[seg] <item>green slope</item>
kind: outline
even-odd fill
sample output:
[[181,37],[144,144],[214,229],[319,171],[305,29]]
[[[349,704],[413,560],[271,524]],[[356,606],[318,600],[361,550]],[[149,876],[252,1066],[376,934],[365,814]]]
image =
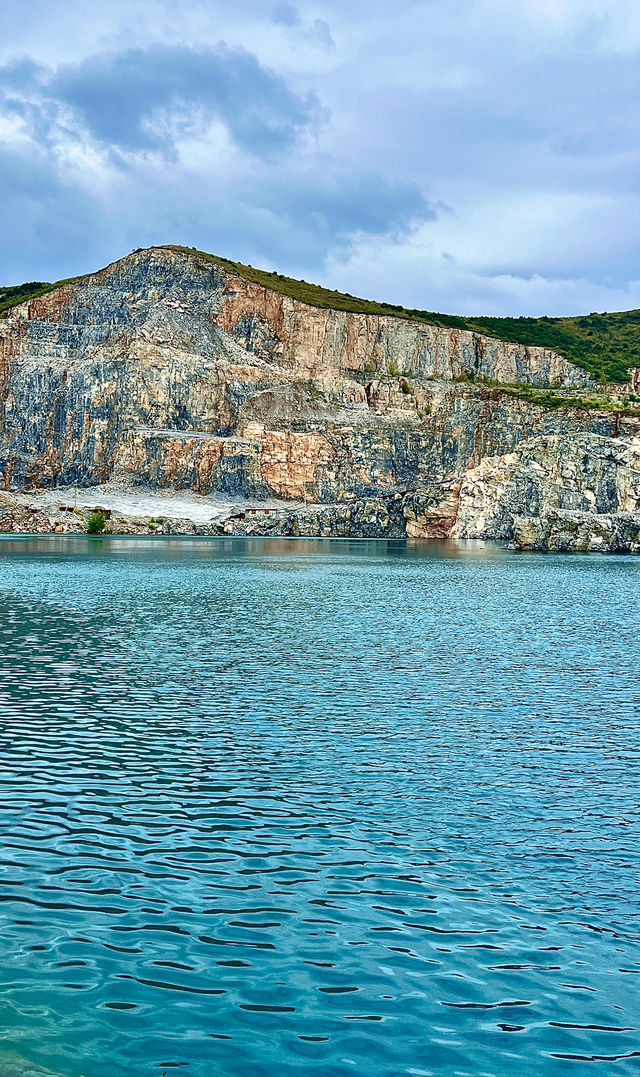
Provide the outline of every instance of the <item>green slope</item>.
[[629,367],[640,366],[640,310],[608,314],[593,313],[583,317],[549,318],[528,318],[466,317],[442,314],[367,300],[271,272],[265,271],[190,248],[167,244],[169,249],[196,255],[260,285],[317,307],[344,310],[358,313],[381,314],[421,321],[443,327],[470,330],[508,341],[547,348],[560,354],[602,381],[627,382]]
[[10,309],[13,306],[48,291],[52,286],[45,282],[31,281],[18,286],[4,287],[0,287],[0,312]]
[[[443,327],[469,330],[509,341],[551,349],[587,371],[601,381],[623,382],[628,380],[629,367],[640,366],[640,310],[615,313],[594,313],[581,317],[528,318],[466,317],[443,314],[363,299],[273,272],[265,271],[191,248],[167,244],[162,248],[183,252],[219,266],[259,285],[317,307],[416,320]],[[45,294],[59,286],[82,278],[70,278],[56,283],[32,282],[14,287],[0,288],[0,313],[25,300]]]
[[48,282],[34,281],[15,286],[0,287],[0,314],[25,301],[39,297],[52,291],[59,287],[83,279],[79,277],[73,277],[60,280],[52,283]]
[[542,318],[502,318],[482,317],[464,320],[468,327],[502,339],[551,349],[587,371],[601,381],[626,382],[631,367],[640,366],[640,309],[617,313],[592,313],[583,317]]

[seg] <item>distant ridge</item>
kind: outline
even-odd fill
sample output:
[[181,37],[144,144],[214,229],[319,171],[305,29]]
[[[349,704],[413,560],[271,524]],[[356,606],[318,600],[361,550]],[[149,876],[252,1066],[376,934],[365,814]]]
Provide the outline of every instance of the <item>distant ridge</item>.
[[[628,380],[630,368],[640,366],[640,310],[569,317],[468,317],[444,314],[364,299],[280,274],[263,270],[189,247],[171,244],[162,244],[150,249],[166,249],[182,253],[217,265],[260,286],[316,307],[421,321],[441,327],[468,330],[512,342],[549,349],[563,356],[603,382],[624,382]],[[35,281],[16,286],[0,287],[0,314],[23,302],[43,295],[59,287],[79,281],[84,277],[73,277],[51,283]]]

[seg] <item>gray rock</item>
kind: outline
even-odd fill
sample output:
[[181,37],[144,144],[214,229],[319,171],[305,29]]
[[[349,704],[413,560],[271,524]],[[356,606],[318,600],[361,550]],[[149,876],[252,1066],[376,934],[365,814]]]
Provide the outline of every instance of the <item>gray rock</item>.
[[640,553],[640,512],[630,513],[599,513],[548,508],[538,517],[515,517],[513,528],[513,548],[521,550],[535,550],[561,552]]
[[514,452],[483,460],[477,467],[467,471],[461,483],[456,521],[452,531],[457,537],[512,539],[518,548],[560,549],[633,549],[635,541],[634,521],[640,510],[640,438],[615,438],[589,434],[567,434],[563,436],[540,437],[524,440]]
[[[518,541],[539,520],[541,544],[561,534],[552,512],[584,514],[581,542],[597,516],[612,542],[633,544],[632,525],[621,518],[638,510],[638,419],[619,412],[541,407],[482,381],[572,387],[588,386],[589,376],[553,352],[393,317],[315,308],[250,282],[194,254],[156,248],[135,253],[96,274],[18,306],[0,319],[0,484],[5,491],[115,481],[126,486],[186,489],[204,494],[319,503],[319,507],[230,517],[224,533],[489,538]],[[32,520],[23,505],[1,508],[0,529],[83,530],[84,521],[49,514]],[[125,533],[219,533],[219,525],[131,520],[119,516],[108,525]]]
[[[395,318],[317,309],[253,284],[195,256],[160,248],[135,253],[97,274],[14,308],[0,322],[0,477],[4,488],[96,484],[113,478],[125,482],[263,497],[268,494],[325,501],[372,496],[460,472],[483,455],[510,451],[524,435],[582,428],[584,420],[546,412],[481,386],[458,384],[446,379],[479,375],[511,382],[586,384],[589,376],[551,352]],[[608,433],[612,420],[602,416],[587,424]]]

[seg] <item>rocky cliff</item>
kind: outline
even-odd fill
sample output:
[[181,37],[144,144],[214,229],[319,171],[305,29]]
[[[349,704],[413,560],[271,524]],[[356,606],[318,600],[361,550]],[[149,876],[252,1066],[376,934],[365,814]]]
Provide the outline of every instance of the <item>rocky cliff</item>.
[[[599,490],[618,484],[633,466],[622,447],[640,431],[633,409],[586,410],[572,406],[552,407],[514,395],[510,386],[554,386],[557,393],[589,390],[589,375],[553,352],[396,317],[317,308],[254,283],[199,255],[165,248],[138,251],[102,271],[10,309],[0,321],[0,481],[5,491],[106,483],[189,489],[205,495],[243,496],[257,502],[272,497],[310,501],[328,507],[299,516],[297,527],[339,528],[341,534],[362,531],[514,538],[518,517],[540,518],[546,507],[604,513],[603,495],[585,493],[580,503],[555,504],[550,493],[560,484],[554,472],[534,489],[526,477],[547,466],[530,446],[547,445],[548,459],[560,455],[589,472],[592,446],[612,446]],[[639,508],[637,483],[632,492],[615,511],[634,512]],[[355,503],[379,506],[363,515]]]

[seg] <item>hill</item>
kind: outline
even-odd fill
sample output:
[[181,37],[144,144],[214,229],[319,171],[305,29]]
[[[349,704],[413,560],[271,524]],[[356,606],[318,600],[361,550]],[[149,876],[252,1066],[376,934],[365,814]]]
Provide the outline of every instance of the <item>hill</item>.
[[[585,370],[599,381],[623,382],[628,381],[629,369],[640,365],[640,310],[611,313],[595,313],[574,317],[467,317],[404,307],[400,305],[368,300],[283,275],[274,271],[270,272],[191,248],[167,244],[166,249],[183,252],[214,263],[258,285],[316,307],[358,313],[390,316],[447,328],[467,330],[491,336],[505,341],[550,349]],[[16,286],[0,287],[0,314],[24,301],[41,296],[64,284],[71,283],[82,278],[69,278],[52,283],[35,281]]]
[[[166,526],[162,491],[187,492],[225,509],[224,534],[298,534],[349,537],[457,537],[506,540],[537,548],[640,550],[639,401],[630,386],[597,392],[586,372],[551,348],[563,332],[567,351],[587,341],[601,373],[615,373],[615,353],[603,351],[618,329],[631,335],[622,370],[634,356],[634,317],[602,315],[606,321],[465,319],[371,302],[190,250],[164,246],[137,251],[62,288],[37,280],[2,292],[0,326],[0,445],[0,530],[84,530],[97,519],[106,525],[118,491],[140,492],[151,514],[141,530],[194,533],[191,521]],[[99,488],[85,504],[100,507],[90,519],[75,512],[77,487]],[[48,489],[52,495],[53,515],[29,499]],[[522,339],[527,332],[532,346],[499,338],[496,331]],[[15,304],[38,295],[28,310]]]

